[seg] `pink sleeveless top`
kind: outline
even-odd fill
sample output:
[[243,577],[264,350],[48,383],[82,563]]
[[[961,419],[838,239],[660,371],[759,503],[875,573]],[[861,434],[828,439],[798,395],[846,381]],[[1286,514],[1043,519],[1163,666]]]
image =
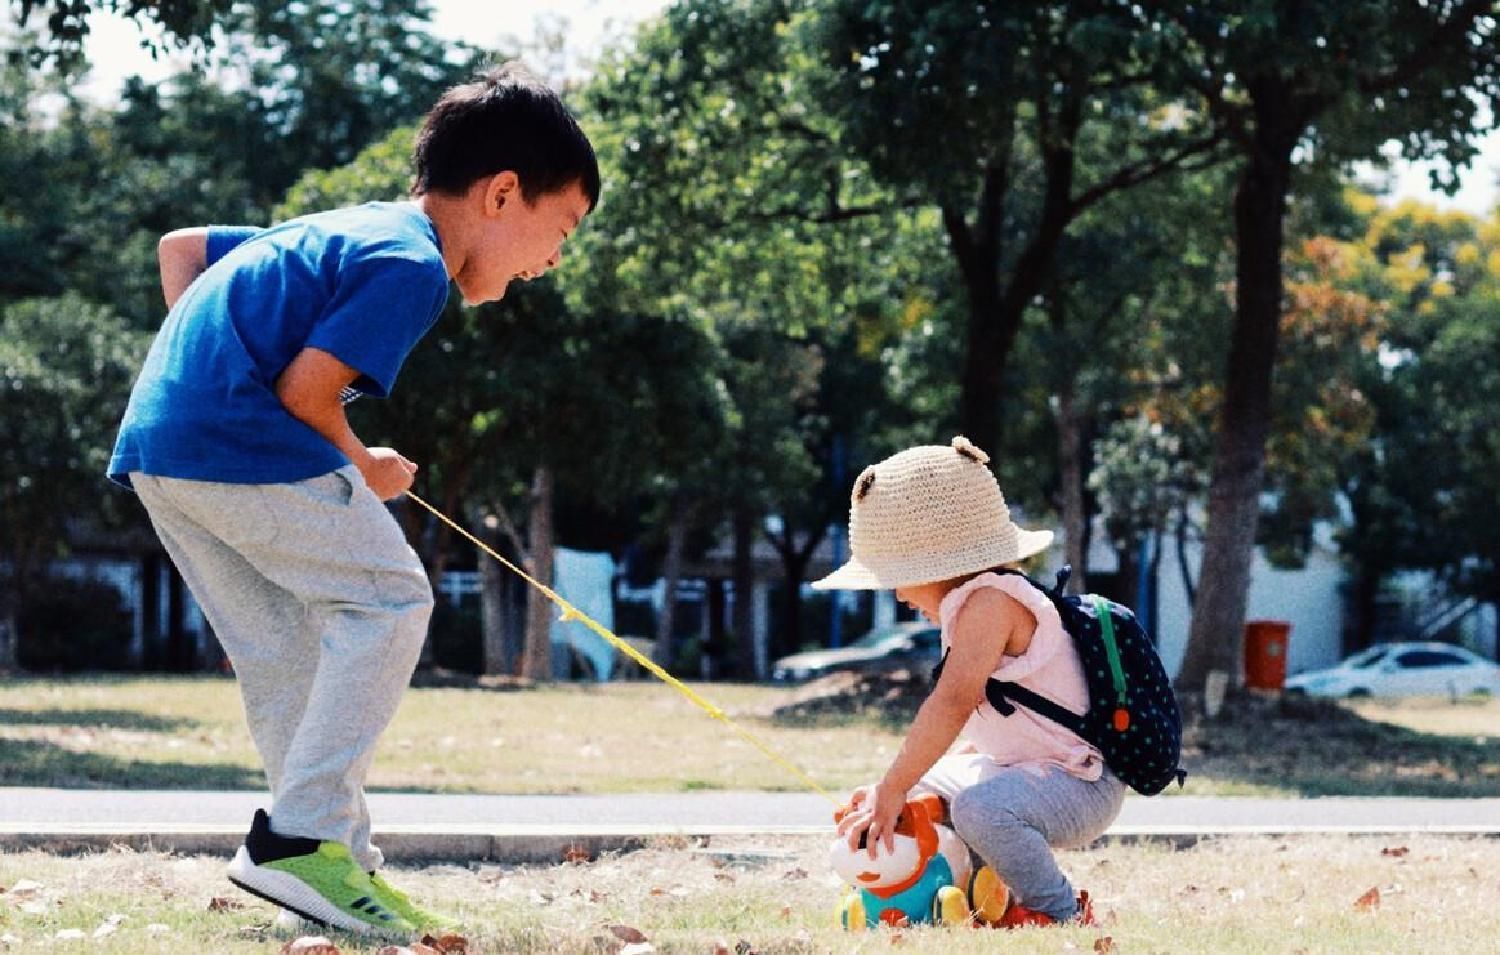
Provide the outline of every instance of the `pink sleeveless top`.
[[[1029,648],[1019,656],[1006,656],[992,675],[996,679],[1018,683],[1078,714],[1087,710],[1088,692],[1084,672],[1071,638],[1064,629],[1056,609],[1048,597],[1017,576],[984,572],[947,594],[939,606],[943,650],[947,652],[957,621],[970,595],[982,588],[994,588],[1014,598],[1035,617],[1037,624]],[[1073,732],[1019,705],[1011,716],[1003,716],[987,703],[980,705],[961,730],[961,737],[1001,765],[1035,767],[1055,766],[1087,782],[1101,778],[1104,764],[1100,752]]]

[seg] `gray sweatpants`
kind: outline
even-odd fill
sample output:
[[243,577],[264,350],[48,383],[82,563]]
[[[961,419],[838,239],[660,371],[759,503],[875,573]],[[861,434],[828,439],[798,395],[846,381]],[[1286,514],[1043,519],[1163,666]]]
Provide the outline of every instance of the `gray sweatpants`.
[[1086,782],[1055,767],[1002,767],[980,754],[958,754],[942,757],[914,788],[912,793],[933,792],[945,798],[954,830],[1009,887],[1017,902],[1060,920],[1072,919],[1077,910],[1075,891],[1058,866],[1051,849],[1084,847],[1104,833],[1117,817],[1123,804],[1125,785],[1106,769],[1098,781]]
[[356,467],[350,466],[297,483],[260,485],[214,483],[131,474],[130,479],[161,540],[215,630],[237,674],[250,731],[265,767],[272,796],[272,825],[277,834],[344,843],[365,870],[378,869],[384,858],[370,842],[371,826],[363,791],[376,740],[394,715],[418,659],[434,600],[424,569],[390,513],[365,484]]

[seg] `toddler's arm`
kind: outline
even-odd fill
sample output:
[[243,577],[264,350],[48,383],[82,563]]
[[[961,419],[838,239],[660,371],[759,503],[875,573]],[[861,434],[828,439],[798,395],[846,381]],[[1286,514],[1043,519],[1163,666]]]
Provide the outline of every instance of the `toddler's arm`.
[[181,295],[207,266],[207,249],[208,229],[200,227],[176,230],[165,235],[158,242],[158,256],[160,276],[165,300],[169,310]]
[[849,835],[851,845],[857,845],[860,834],[868,830],[868,848],[873,857],[876,841],[884,837],[888,852],[893,845],[895,822],[909,791],[949,748],[975,709],[983,700],[986,680],[998,668],[1006,651],[1019,652],[1028,642],[1036,620],[1014,599],[994,589],[982,588],[970,595],[956,619],[949,658],[934,690],[920,708],[893,763],[879,783],[856,795],[856,807],[864,812],[851,812],[839,823],[838,832]]

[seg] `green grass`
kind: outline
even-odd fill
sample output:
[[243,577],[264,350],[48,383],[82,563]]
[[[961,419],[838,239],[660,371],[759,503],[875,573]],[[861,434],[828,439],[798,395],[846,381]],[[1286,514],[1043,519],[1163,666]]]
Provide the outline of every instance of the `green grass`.
[[[801,781],[672,689],[655,681],[560,685],[532,689],[420,688],[410,689],[381,743],[369,780],[371,789],[440,792],[577,793],[730,790],[802,790]],[[1187,794],[1500,796],[1500,700],[1337,703],[1236,699],[1232,719],[1186,722],[1184,764],[1191,773]],[[0,682],[0,785],[149,788],[261,788],[264,781],[242,717],[236,684],[224,678],[113,677],[58,680],[23,679]],[[914,705],[912,696],[885,703],[802,710],[772,718],[773,709],[805,697],[807,691],[736,684],[696,684],[694,688],[743,727],[836,793],[877,778],[893,758]]]
[[[891,952],[967,955],[971,953],[1154,952],[1260,955],[1267,953],[1448,953],[1488,951],[1494,940],[1487,920],[1500,904],[1500,840],[1421,837],[1396,842],[1372,838],[1223,839],[1176,851],[1160,844],[1112,845],[1058,856],[1075,884],[1092,892],[1102,926],[1012,931],[924,928],[847,935],[833,927],[832,913],[841,888],[826,864],[826,842],[818,836],[717,842],[705,850],[674,841],[588,863],[537,867],[451,866],[394,869],[391,879],[426,904],[462,917],[470,953],[617,953],[623,945],[611,926],[634,928],[660,953],[756,952],[760,953]],[[0,895],[0,949],[86,951],[94,955],[134,955],[147,952],[275,953],[291,936],[271,930],[272,908],[223,881],[224,859],[113,852],[66,858],[37,853],[0,854],[0,886],[13,890],[23,878],[41,887]],[[331,934],[343,951],[375,953],[380,945]],[[1379,906],[1363,910],[1355,904],[1370,888],[1379,891]],[[97,940],[92,935],[116,916],[115,928]],[[71,930],[87,940],[68,942],[57,934]]]

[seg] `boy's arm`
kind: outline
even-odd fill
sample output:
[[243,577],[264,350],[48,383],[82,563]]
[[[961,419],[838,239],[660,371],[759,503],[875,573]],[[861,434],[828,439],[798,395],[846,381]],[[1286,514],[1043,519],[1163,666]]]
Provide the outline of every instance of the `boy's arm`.
[[208,229],[200,227],[176,230],[163,236],[158,242],[158,258],[162,287],[166,304],[170,310],[182,294],[207,266]]
[[392,500],[410,488],[417,466],[390,448],[368,448],[354,433],[347,420],[339,394],[359,377],[360,373],[331,354],[318,348],[306,347],[298,354],[276,380],[275,389],[276,396],[293,416],[315,430],[347,456],[363,475],[366,483],[381,500]]

